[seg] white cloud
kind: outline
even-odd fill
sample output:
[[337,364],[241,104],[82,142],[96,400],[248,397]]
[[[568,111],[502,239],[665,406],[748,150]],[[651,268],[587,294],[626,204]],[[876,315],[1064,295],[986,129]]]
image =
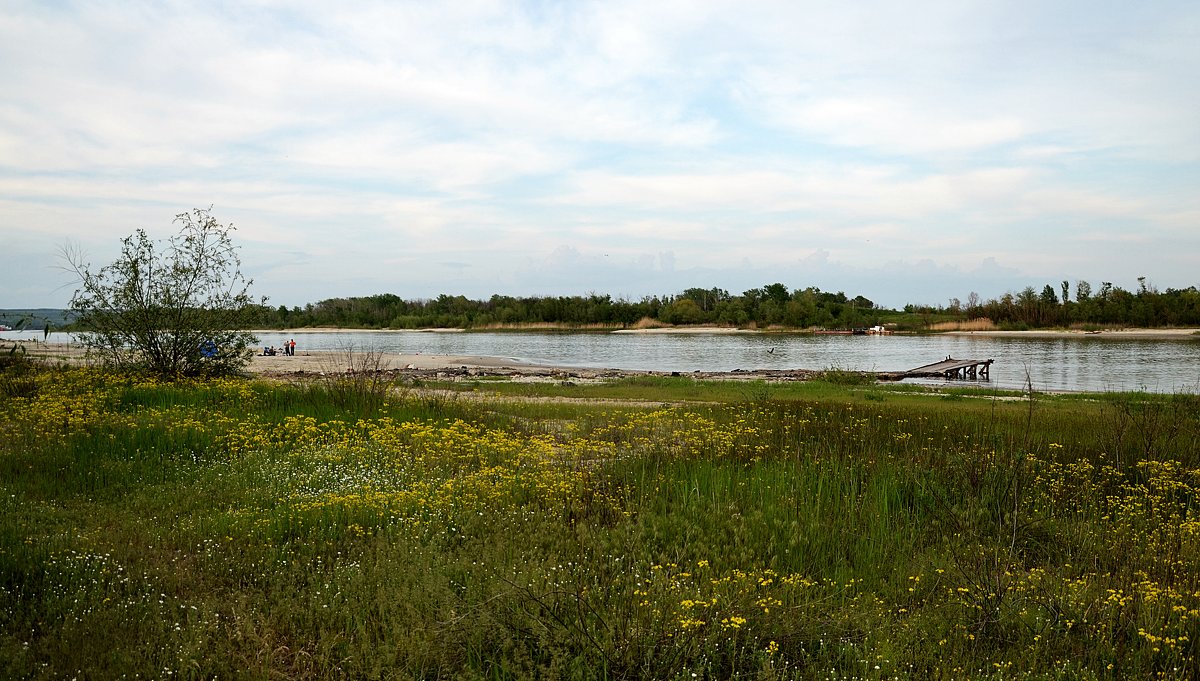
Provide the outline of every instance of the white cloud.
[[724,172],[615,176],[598,172],[584,173],[571,178],[571,190],[555,199],[557,203],[570,205],[633,206],[641,210],[674,211],[691,215],[716,210],[766,217],[786,213],[842,220],[901,218],[913,219],[1007,202],[1029,186],[1035,174],[1027,168],[982,168],[955,174],[916,175],[901,168],[882,166],[832,166],[818,164],[790,170],[729,168]]
[[[974,264],[989,256],[1034,279],[1066,269],[1110,281],[1150,271],[1164,287],[1195,284],[1194,244],[1200,205],[1200,87],[1200,9],[1181,1],[1097,8],[1085,3],[745,4],[720,1],[536,3],[472,0],[459,3],[229,3],[182,5],[9,3],[0,23],[0,236],[34,261],[69,237],[101,246],[141,226],[166,234],[175,212],[212,204],[218,216],[234,222],[271,295],[287,305],[363,289],[429,294],[458,287],[532,286],[661,293],[675,287],[791,277],[823,277],[826,289],[873,281],[893,292],[907,290],[885,272],[928,286],[974,276]],[[63,293],[8,281],[0,272],[1,305],[63,304]],[[544,275],[525,271],[558,248],[573,249],[572,266]],[[905,265],[926,258],[935,264],[932,276]]]

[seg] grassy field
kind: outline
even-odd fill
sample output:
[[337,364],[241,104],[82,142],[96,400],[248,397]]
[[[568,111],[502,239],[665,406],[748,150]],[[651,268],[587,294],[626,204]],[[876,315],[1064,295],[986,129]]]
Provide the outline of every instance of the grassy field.
[[419,387],[373,383],[291,385],[243,380],[162,383],[83,369],[32,369],[19,362],[0,372],[0,676],[7,678],[570,678],[575,679],[1194,678],[1200,650],[1200,404],[1195,396],[1070,396],[939,393],[874,386],[838,373],[823,381],[788,385],[639,378],[598,386],[480,383]]

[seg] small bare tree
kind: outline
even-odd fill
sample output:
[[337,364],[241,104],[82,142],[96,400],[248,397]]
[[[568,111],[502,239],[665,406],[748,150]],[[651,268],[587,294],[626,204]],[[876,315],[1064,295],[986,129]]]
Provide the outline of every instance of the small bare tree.
[[254,302],[247,291],[252,282],[243,277],[237,250],[231,241],[232,225],[219,224],[206,208],[177,215],[174,222],[180,225],[179,233],[164,242],[152,241],[142,229],[122,240],[121,255],[116,261],[96,271],[78,250],[64,249],[65,268],[78,277],[78,286],[69,305],[81,330],[79,340],[105,364],[119,368],[143,369],[165,376],[229,374],[245,367],[257,338],[245,330],[251,325]]

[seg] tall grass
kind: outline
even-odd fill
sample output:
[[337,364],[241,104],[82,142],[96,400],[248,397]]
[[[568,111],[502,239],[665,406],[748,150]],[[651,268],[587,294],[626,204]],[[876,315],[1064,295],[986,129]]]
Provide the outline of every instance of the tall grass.
[[324,386],[225,381],[168,383],[71,370],[31,372],[32,389],[0,397],[0,673],[6,677],[561,678],[1147,678],[1189,678],[1195,668],[1200,617],[1200,425],[1190,397],[1111,396],[1101,399],[955,399],[885,392],[882,400],[862,400],[859,386],[826,385],[809,394],[773,387],[764,394],[654,379],[621,390],[714,391],[728,400],[666,408],[458,399],[433,405],[416,392],[391,391],[371,409],[335,398]]
[[929,325],[928,329],[931,331],[988,331],[997,329],[995,322],[988,318],[974,318],[976,319],[937,322]]

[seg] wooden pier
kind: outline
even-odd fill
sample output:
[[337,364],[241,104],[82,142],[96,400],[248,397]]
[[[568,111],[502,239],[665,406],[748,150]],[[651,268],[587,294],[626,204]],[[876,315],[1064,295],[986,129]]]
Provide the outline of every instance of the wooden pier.
[[949,379],[989,380],[989,369],[994,359],[955,359],[948,356],[945,360],[912,369],[904,373],[904,377],[935,377]]

